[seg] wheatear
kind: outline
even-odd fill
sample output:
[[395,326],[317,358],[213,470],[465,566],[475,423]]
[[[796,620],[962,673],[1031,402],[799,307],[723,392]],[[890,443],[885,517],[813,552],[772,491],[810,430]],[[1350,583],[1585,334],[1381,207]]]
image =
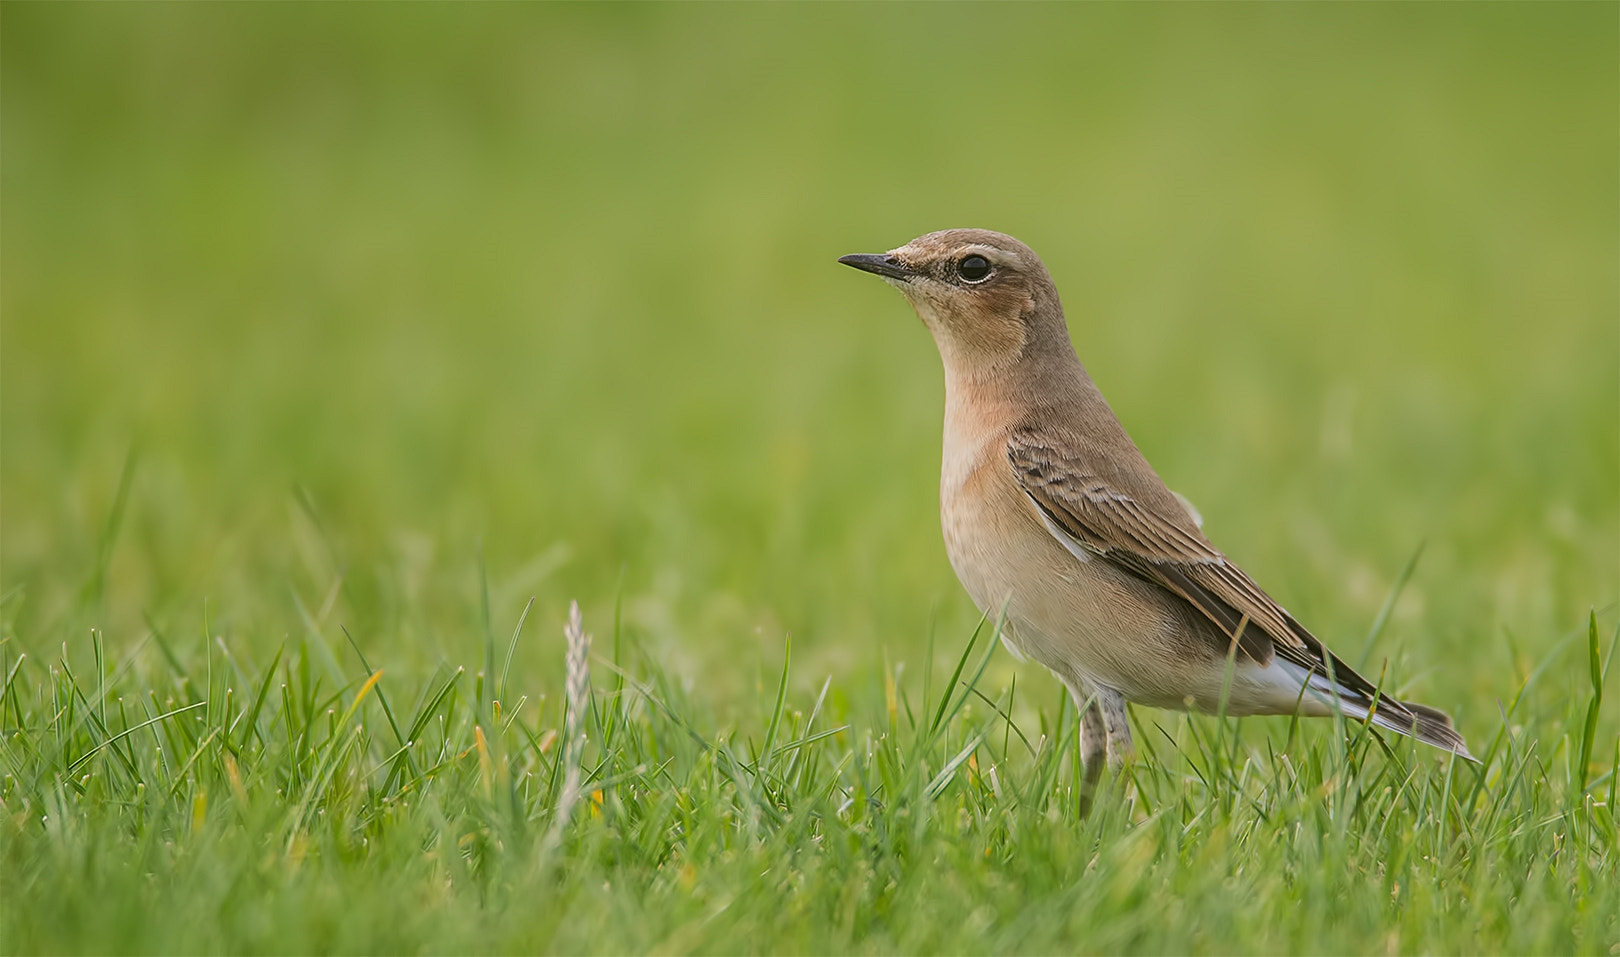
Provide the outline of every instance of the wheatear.
[[1161,480],[1136,447],[1075,355],[1055,285],[1037,254],[1014,238],[986,230],[962,229],[927,234],[889,253],[846,255],[838,262],[881,276],[904,294],[932,335],[943,360],[946,388],[940,516],[949,562],[976,605],[993,619],[1005,615],[1004,637],[1015,651],[1036,658],[1066,684],[1081,714],[1081,748],[1088,790],[1095,785],[1105,751],[1116,762],[1131,749],[1126,701],[1162,708],[1219,711],[1232,715],[1275,714],[1332,715],[1336,710],[1472,759],[1463,740],[1440,710],[1387,697],[1333,654],[1203,536],[1197,516]]

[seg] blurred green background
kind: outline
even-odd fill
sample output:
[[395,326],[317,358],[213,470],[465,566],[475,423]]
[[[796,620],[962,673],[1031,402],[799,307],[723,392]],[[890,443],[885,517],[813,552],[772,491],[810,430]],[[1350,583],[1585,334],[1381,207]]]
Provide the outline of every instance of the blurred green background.
[[[1455,711],[1465,730],[1496,722],[1496,702],[1595,606],[1611,627],[1620,571],[1620,262],[1617,9],[1613,4],[1373,5],[9,5],[3,17],[0,423],[0,605],[13,647],[42,654],[102,626],[116,655],[158,627],[182,653],[202,654],[203,627],[257,656],[314,625],[339,649],[341,621],[379,665],[410,670],[480,658],[480,553],[498,634],[538,595],[524,667],[559,670],[563,609],[576,596],[601,635],[621,594],[627,635],[727,706],[777,664],[790,631],[802,681],[875,682],[879,657],[916,660],[932,635],[952,657],[977,618],[946,564],[935,519],[942,380],[933,346],[898,294],[833,262],[953,225],[995,227],[1034,245],[1057,277],[1080,355],[1162,476],[1201,507],[1211,537],[1352,661],[1401,568],[1422,542],[1428,548],[1379,648],[1418,696]],[[136,461],[115,545],[105,535],[130,450]]]

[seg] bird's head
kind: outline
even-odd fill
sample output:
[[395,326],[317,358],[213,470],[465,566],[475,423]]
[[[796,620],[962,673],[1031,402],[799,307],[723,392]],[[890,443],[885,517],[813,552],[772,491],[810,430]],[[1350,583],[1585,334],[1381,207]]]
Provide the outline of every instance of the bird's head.
[[855,254],[842,257],[839,262],[880,276],[904,294],[933,336],[948,370],[975,376],[994,373],[1048,347],[1059,346],[1073,356],[1057,293],[1044,265],[1032,249],[1010,236],[982,229],[955,229],[926,234],[884,254]]

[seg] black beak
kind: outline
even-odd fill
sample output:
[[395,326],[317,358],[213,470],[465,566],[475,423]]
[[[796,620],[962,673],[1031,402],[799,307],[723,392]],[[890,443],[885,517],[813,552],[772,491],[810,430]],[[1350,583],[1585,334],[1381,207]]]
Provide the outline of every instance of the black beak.
[[886,254],[851,254],[838,258],[839,263],[886,278],[902,281],[910,281],[917,273],[894,257]]

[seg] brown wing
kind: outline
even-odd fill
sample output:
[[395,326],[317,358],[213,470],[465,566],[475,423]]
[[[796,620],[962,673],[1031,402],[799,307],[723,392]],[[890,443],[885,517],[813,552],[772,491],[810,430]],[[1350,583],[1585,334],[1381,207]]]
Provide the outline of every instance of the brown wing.
[[1122,488],[1121,482],[1059,450],[1065,443],[1048,440],[1038,433],[1014,432],[1007,453],[1018,482],[1055,532],[1065,535],[1080,547],[1178,595],[1199,610],[1248,656],[1261,665],[1270,662],[1274,645],[1292,660],[1299,653],[1319,667],[1320,658],[1308,646],[1322,647],[1239,568],[1230,562],[1203,536],[1184,509],[1166,490],[1152,509]]
[[[1053,440],[1030,429],[1013,433],[1006,451],[1018,482],[1059,537],[1185,599],[1218,626],[1230,642],[1259,664],[1269,664],[1273,653],[1321,678],[1343,699],[1379,712],[1379,722],[1470,758],[1466,747],[1443,712],[1383,696],[1377,687],[1338,658],[1206,540],[1184,508],[1152,475],[1152,485],[1122,473],[1107,455],[1083,456],[1064,450],[1083,447],[1083,439]],[[1123,489],[1129,482],[1137,486],[1135,496]],[[1102,464],[1088,469],[1088,458]]]

